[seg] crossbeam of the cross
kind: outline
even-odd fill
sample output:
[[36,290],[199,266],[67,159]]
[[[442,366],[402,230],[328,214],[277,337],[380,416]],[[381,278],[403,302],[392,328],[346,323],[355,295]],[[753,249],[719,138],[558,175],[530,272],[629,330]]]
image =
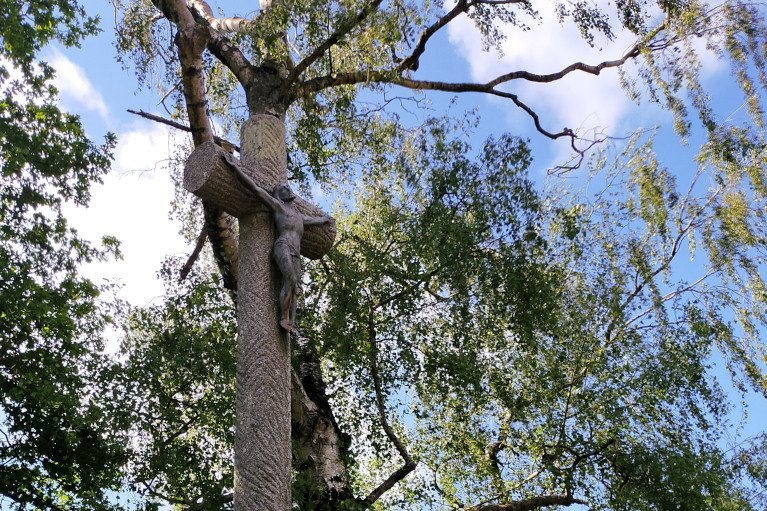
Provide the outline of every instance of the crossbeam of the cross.
[[[240,184],[227,164],[227,158],[232,159],[243,168],[242,164],[213,142],[206,142],[196,147],[187,161],[184,174],[184,185],[186,189],[203,199],[212,203],[231,215],[239,218],[264,210],[264,205],[260,203]],[[336,235],[336,229],[334,223],[306,226],[301,242],[301,255],[310,259],[319,259],[330,250]],[[276,183],[272,176],[262,174],[258,168],[250,168],[244,167],[245,171],[257,185],[269,191]],[[325,214],[320,208],[298,196],[293,203],[301,214],[311,217],[321,216]]]

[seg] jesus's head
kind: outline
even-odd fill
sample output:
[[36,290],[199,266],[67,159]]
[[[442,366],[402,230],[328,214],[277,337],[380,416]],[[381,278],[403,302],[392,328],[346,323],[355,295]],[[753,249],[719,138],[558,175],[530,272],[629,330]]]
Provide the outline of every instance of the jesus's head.
[[273,188],[272,195],[280,200],[284,202],[290,202],[294,200],[296,196],[291,189],[289,185],[285,184],[278,184]]

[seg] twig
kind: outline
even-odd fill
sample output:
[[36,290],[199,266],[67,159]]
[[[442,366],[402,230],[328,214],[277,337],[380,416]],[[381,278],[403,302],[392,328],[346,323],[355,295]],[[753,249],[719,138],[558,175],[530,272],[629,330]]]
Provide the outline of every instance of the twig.
[[182,87],[182,83],[183,82],[179,81],[177,83],[166,92],[160,100],[159,103],[162,104],[166,111],[169,110],[165,106],[165,100],[176,90]]

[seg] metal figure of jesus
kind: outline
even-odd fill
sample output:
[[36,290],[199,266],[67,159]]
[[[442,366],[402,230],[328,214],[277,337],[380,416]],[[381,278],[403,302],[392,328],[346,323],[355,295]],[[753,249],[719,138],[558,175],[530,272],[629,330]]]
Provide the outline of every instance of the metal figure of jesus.
[[225,161],[241,185],[257,198],[273,212],[276,231],[276,239],[273,249],[273,258],[279,269],[282,276],[282,283],[279,300],[281,316],[279,323],[281,328],[292,333],[296,332],[295,322],[297,299],[301,291],[301,281],[302,269],[300,257],[301,241],[305,227],[330,223],[332,218],[327,215],[319,216],[307,216],[298,211],[294,203],[296,196],[287,184],[277,184],[271,193],[258,185],[240,169],[236,160],[227,155]]

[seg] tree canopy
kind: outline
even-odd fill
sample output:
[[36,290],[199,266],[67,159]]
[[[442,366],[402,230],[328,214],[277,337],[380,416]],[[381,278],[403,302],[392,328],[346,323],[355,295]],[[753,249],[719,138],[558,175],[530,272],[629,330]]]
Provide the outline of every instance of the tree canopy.
[[[302,339],[293,346],[293,507],[297,509],[440,509],[502,511],[554,508],[621,510],[757,510],[767,506],[767,436],[763,433],[730,445],[732,397],[754,391],[767,398],[764,258],[767,245],[764,109],[767,10],[761,3],[676,1],[556,2],[555,19],[546,19],[525,0],[262,2],[259,13],[215,10],[203,0],[115,1],[118,55],[163,102],[197,145],[209,139],[237,153],[236,131],[249,115],[285,116],[290,179],[306,193],[318,187],[333,198],[339,236],[328,256],[308,264],[299,319]],[[158,509],[232,509],[235,381],[236,221],[189,196],[176,205],[190,240],[211,241],[213,259],[168,260],[161,271],[168,288],[162,303],[122,311],[124,333],[118,358],[101,354],[102,333],[113,312],[93,284],[78,276],[79,263],[108,254],[81,241],[60,214],[61,201],[87,202],[88,188],[108,166],[113,139],[100,147],[87,140],[77,120],[55,107],[49,68],[33,59],[51,39],[69,46],[95,30],[95,23],[73,1],[52,1],[3,5],[2,186],[0,312],[2,408],[0,491],[17,509]],[[642,129],[627,139],[591,138],[571,127],[556,129],[512,88],[518,82],[545,84],[575,73],[597,74],[616,67],[629,96],[672,112],[675,133],[698,149],[690,170],[671,168],[656,149],[656,132]],[[513,30],[534,41],[542,23],[574,24],[588,43],[605,48],[602,62],[579,62],[541,74],[504,68],[488,83],[462,82],[424,69],[446,27],[460,17],[472,19],[488,52],[497,51]],[[544,179],[536,178],[531,141],[520,134],[497,133],[480,144],[471,136],[483,116],[420,111],[418,123],[406,123],[391,96],[416,108],[430,94],[482,93],[502,98],[528,116],[535,137],[567,140],[575,157]],[[701,78],[705,54],[726,61],[746,107],[744,115],[723,117]],[[635,39],[629,49],[611,46],[618,33]],[[130,498],[110,499],[107,489]]]
[[79,275],[81,263],[109,256],[117,246],[114,239],[105,239],[102,247],[95,247],[82,240],[66,221],[61,210],[64,201],[87,205],[91,186],[108,169],[114,141],[110,135],[100,146],[88,140],[78,118],[58,109],[51,67],[37,59],[40,49],[52,41],[71,47],[96,30],[97,22],[73,1],[0,2],[2,25],[0,52],[0,163],[3,169],[0,184],[0,377],[0,460],[0,496],[21,509],[105,509],[104,492],[119,487],[118,468],[125,460],[121,441],[105,432],[106,417],[92,401],[99,373],[106,363],[102,355],[103,331],[111,321],[109,304],[97,300],[99,288]]

